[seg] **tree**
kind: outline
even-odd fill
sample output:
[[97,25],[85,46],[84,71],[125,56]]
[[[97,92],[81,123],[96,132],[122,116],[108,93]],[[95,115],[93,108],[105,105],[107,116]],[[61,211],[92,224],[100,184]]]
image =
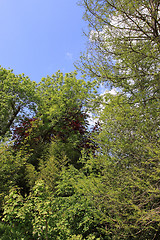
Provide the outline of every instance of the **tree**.
[[[76,73],[72,73],[64,75],[58,71],[56,74],[51,77],[43,78],[41,82],[37,85],[33,82],[33,90],[29,89],[28,84],[32,85],[30,81],[23,79],[21,81],[12,74],[13,78],[11,85],[13,89],[9,87],[9,81],[5,79],[3,87],[11,94],[6,95],[4,102],[6,107],[10,112],[10,106],[7,100],[7,96],[17,99],[15,107],[21,104],[21,110],[15,117],[11,125],[8,129],[12,134],[11,140],[13,140],[13,143],[9,140],[7,145],[13,156],[12,157],[16,163],[17,154],[21,152],[24,154],[25,161],[20,168],[17,181],[15,181],[13,185],[17,185],[21,190],[22,195],[29,194],[36,180],[42,177],[50,188],[50,189],[54,190],[59,173],[64,165],[72,164],[78,168],[82,165],[78,162],[81,155],[81,151],[84,147],[88,152],[95,151],[96,147],[90,137],[90,132],[88,128],[88,121],[87,108],[91,99],[94,95],[94,92],[92,95],[92,84],[85,82],[84,79],[78,80],[76,78]],[[7,151],[4,151],[4,156],[7,155]],[[11,93],[16,92],[16,97]],[[28,92],[28,99],[26,95],[29,90],[31,94]],[[20,98],[25,98],[24,102]],[[33,106],[33,114],[31,111]],[[9,161],[7,166],[9,169]],[[24,90],[28,87],[28,90]],[[28,106],[28,112],[26,112]],[[2,178],[4,178],[2,173]]]
[[7,70],[1,67],[0,70],[0,137],[4,137],[7,133],[10,133],[14,123],[15,125],[19,120],[20,119],[27,115],[27,112],[29,116],[30,115],[35,113],[36,106],[35,89],[36,84],[22,74],[23,75],[15,75],[12,70]]
[[[103,94],[101,103],[97,109],[101,131],[92,139],[88,129],[87,112],[88,108],[94,106],[99,98],[94,98],[94,82],[85,82],[83,78],[79,80],[76,79],[76,73],[64,74],[58,72],[50,77],[43,78],[35,89],[36,111],[33,117],[23,118],[16,127],[14,132],[15,144],[10,153],[6,151],[3,160],[8,163],[7,175],[3,171],[4,167],[2,162],[2,175],[7,183],[2,190],[2,197],[8,193],[9,183],[11,182],[12,160],[16,161],[23,149],[25,158],[19,173],[20,179],[16,180],[13,186],[16,184],[24,189],[23,196],[14,189],[5,197],[3,217],[5,222],[11,227],[15,238],[21,236],[25,237],[28,232],[31,238],[58,239],[138,239],[158,239],[160,231],[160,207],[159,203],[160,195],[159,175],[160,171],[159,164],[160,157],[159,144],[160,123],[159,112],[159,48],[160,44],[159,1],[147,0],[142,1],[114,0],[82,0],[82,4],[86,10],[84,17],[89,23],[89,50],[81,59],[81,70],[86,73],[92,78],[116,88],[118,92],[114,95],[107,93]],[[29,185],[28,196],[24,196],[25,189]],[[28,182],[22,181],[29,177]],[[10,176],[7,182],[6,175]],[[89,147],[93,142],[93,148]],[[21,175],[25,172],[25,178]],[[8,161],[7,155],[11,161]]]
[[[95,158],[91,158],[86,165],[86,173],[90,172],[88,177],[84,181],[85,189],[82,190],[102,213],[103,219],[107,227],[106,235],[112,239],[128,239],[132,238],[139,239],[158,239],[159,233],[159,166],[159,124],[160,120],[159,115],[160,110],[159,99],[159,70],[160,30],[159,18],[160,14],[159,5],[159,1],[108,1],[91,1],[84,0],[83,5],[86,11],[84,15],[85,19],[89,22],[89,47],[88,52],[81,57],[81,64],[80,69],[84,72],[88,73],[91,78],[95,78],[100,82],[111,85],[117,89],[117,93],[114,97],[106,92],[103,96],[103,101],[99,113],[102,132],[98,136],[99,150],[98,154]],[[98,175],[93,176],[93,173]]]
[[95,96],[92,92],[92,88],[93,84],[85,82],[83,79],[79,80],[76,79],[76,73],[72,73],[64,75],[58,71],[56,74],[51,77],[43,78],[36,88],[37,102],[37,114],[32,118],[24,118],[13,130],[14,148],[20,148],[24,144],[34,151],[31,162],[37,167],[37,159],[40,158],[44,148],[47,148],[52,141],[57,142],[57,152],[64,152],[71,163],[76,164],[81,154],[81,149],[84,148],[88,149],[93,147],[89,138],[88,119],[87,109],[91,98]]
[[[55,193],[49,191],[44,181],[40,180],[36,182],[30,195],[24,199],[18,190],[14,188],[10,191],[9,195],[5,197],[4,214],[3,221],[8,224],[7,226],[11,228],[9,234],[7,227],[2,236],[10,236],[12,233],[12,239],[16,239],[20,236],[26,239],[35,239],[39,238],[48,239],[62,239],[66,240],[77,239],[86,239],[90,240],[94,239],[104,239],[102,234],[98,230],[100,225],[99,220],[99,215],[95,208],[93,207],[91,202],[81,193],[77,193],[74,185],[75,185],[77,181],[82,175],[72,166],[68,168],[63,168],[60,174],[61,179],[57,185]],[[97,237],[102,236],[101,238]]]
[[[156,110],[159,106],[159,104],[156,100],[149,104],[144,108],[143,104],[136,105],[128,103],[127,97],[116,94],[118,96],[108,96],[109,102],[105,106],[101,115],[102,131],[99,135],[102,156],[100,162],[103,178],[102,186],[107,189],[103,191],[108,193],[108,197],[103,204],[106,205],[106,212],[110,213],[110,218],[114,219],[117,227],[109,224],[115,234],[122,234],[123,238],[126,239],[130,236],[144,239],[146,238],[151,239],[159,235],[159,205],[158,201],[160,192],[159,189],[159,140],[158,114]],[[111,206],[110,200],[113,204],[110,210],[108,204]],[[116,209],[115,212],[111,209]]]
[[[34,84],[33,94],[23,102],[20,97],[24,98],[22,93],[25,93],[25,81],[18,81],[13,73],[13,80],[10,91],[9,82],[4,81],[9,90],[6,90],[6,97],[4,101],[9,113],[10,109],[9,101],[7,101],[7,93],[10,93],[10,99],[15,90],[16,100],[15,107],[22,103],[21,108],[22,112],[17,113],[12,123],[8,128],[12,134],[13,144],[11,138],[6,142],[1,144],[3,156],[0,158],[2,185],[0,195],[4,207],[4,211],[1,216],[7,222],[7,226],[2,220],[1,225],[2,236],[15,239],[23,236],[26,239],[40,236],[47,239],[50,235],[54,238],[59,232],[64,239],[71,239],[70,234],[71,230],[67,231],[61,229],[63,220],[56,216],[54,212],[59,213],[55,208],[50,209],[50,202],[58,208],[60,207],[58,198],[54,199],[54,194],[61,174],[62,168],[71,164],[79,168],[83,165],[78,162],[81,156],[81,151],[84,147],[88,151],[93,150],[93,141],[90,140],[90,132],[88,128],[88,121],[87,108],[89,108],[90,100],[94,95],[91,83],[84,82],[84,79],[76,80],[76,73],[72,73],[64,75],[59,72],[51,77],[43,78],[38,85]],[[47,192],[42,190],[43,199],[36,195],[39,191],[36,183],[37,179],[40,187],[42,178]],[[48,224],[45,231],[41,230],[44,224]],[[26,107],[28,107],[28,114],[25,114]],[[55,223],[59,224],[60,227],[55,226]],[[9,193],[10,187],[14,188]],[[32,115],[32,103],[34,111]],[[47,198],[52,195],[53,199]],[[43,221],[38,221],[40,217]],[[46,223],[46,218],[50,220]],[[76,237],[81,239],[81,235]],[[75,238],[77,233],[74,231]],[[55,228],[52,229],[54,223]]]
[[29,156],[24,150],[20,149],[20,150],[15,152],[13,148],[8,143],[1,143],[0,146],[0,179],[1,183],[0,190],[0,213],[2,213],[2,208],[4,197],[8,194],[11,187],[19,186],[21,189],[21,194],[24,195],[28,190],[29,186],[27,186],[28,178],[26,170],[29,167],[27,163]]
[[115,87],[117,87],[133,96],[139,91],[144,94],[144,101],[155,98],[159,98],[159,63],[160,41],[160,26],[159,19],[160,15],[159,4],[160,4],[158,0],[130,1],[126,0],[120,1],[114,1],[110,0],[102,1],[96,0],[92,1],[88,0],[83,0],[82,4],[85,9],[84,18],[89,24],[89,45],[88,52],[81,57],[81,61],[80,70],[88,74],[91,78],[95,77],[100,81],[107,83]]

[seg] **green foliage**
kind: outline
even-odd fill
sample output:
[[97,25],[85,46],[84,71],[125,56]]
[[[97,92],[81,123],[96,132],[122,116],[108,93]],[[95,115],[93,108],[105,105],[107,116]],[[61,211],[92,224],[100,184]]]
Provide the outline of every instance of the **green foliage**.
[[23,75],[15,75],[12,70],[7,70],[1,67],[0,70],[0,137],[4,137],[8,132],[9,134],[12,127],[13,127],[13,123],[17,122],[19,118],[23,118],[28,110],[28,114],[34,113],[36,105],[35,101],[36,99],[35,94],[35,90],[36,84],[22,74]]
[[[91,93],[94,84],[86,83],[84,79],[76,80],[76,73],[65,74],[65,77],[62,73],[58,72],[51,77],[43,78],[39,85],[38,89],[38,93],[40,97],[40,102],[38,106],[38,116],[43,120],[44,128],[43,139],[52,138],[50,139],[58,138],[62,143],[66,143],[64,148],[68,148],[68,155],[70,151],[74,154],[79,154],[78,152],[81,144],[87,134],[87,129],[88,125],[86,111],[90,101],[90,99],[95,95]],[[72,154],[71,153],[69,157],[70,159]]]
[[[65,113],[65,112],[67,108],[72,109],[74,109],[74,107],[80,106],[84,107],[91,97],[89,93],[93,90],[93,85],[88,82],[88,83],[83,79],[77,80],[76,77],[76,72],[71,73],[63,75],[63,73],[59,72],[56,73],[56,74],[51,77],[47,76],[47,78],[42,78],[41,83],[40,81],[38,89],[39,91],[38,93],[41,97],[41,102],[39,108],[41,110],[46,112],[43,112],[49,115],[47,117],[54,120],[56,114],[56,119],[57,117],[62,115],[61,112]],[[43,113],[40,111],[41,115]]]
[[114,239],[158,239],[160,230],[159,221],[159,136],[160,111],[159,98],[159,52],[160,48],[159,33],[159,1],[95,1],[85,0],[81,2],[85,9],[84,18],[89,24],[89,47],[87,52],[81,58],[79,69],[90,77],[116,88],[117,92],[115,96],[105,93],[98,113],[102,130],[96,139],[100,146],[97,156],[92,157],[87,162],[84,169],[89,176],[83,180],[85,188],[82,190],[95,205],[100,207],[107,225],[107,235]]
[[[23,240],[24,239],[30,239],[32,236],[32,226],[30,221],[31,215],[30,209],[31,211],[31,209],[28,205],[26,209],[26,206],[25,206],[23,197],[19,194],[19,190],[15,188],[13,188],[10,192],[8,196],[5,197],[5,201],[4,214],[3,221],[9,223],[6,225],[10,227],[10,235],[14,238],[12,239],[16,239],[21,236]],[[9,233],[6,230],[2,236],[5,237]],[[25,215],[29,216],[25,218]]]
[[2,208],[2,204],[3,202],[4,196],[8,194],[10,187],[17,185],[19,185],[19,187],[22,183],[23,181],[23,186],[26,181],[24,177],[24,170],[27,159],[28,156],[21,150],[15,153],[9,144],[6,143],[6,144],[1,143],[0,146],[0,183],[1,181],[0,190],[0,209]]
[[[61,178],[57,187],[57,192],[56,192],[58,203],[59,212],[61,216],[63,216],[59,222],[63,227],[66,233],[68,228],[70,234],[73,235],[78,234],[82,235],[82,239],[105,239],[105,235],[101,229],[106,227],[104,223],[101,218],[101,214],[83,191],[80,191],[84,188],[82,183],[83,179],[86,179],[84,174],[73,167],[70,167],[68,170],[64,168],[62,171]],[[86,184],[88,183],[83,183]]]
[[56,142],[52,142],[49,147],[47,156],[44,158],[40,160],[40,162],[38,176],[39,179],[43,179],[47,186],[51,191],[55,191],[55,187],[59,178],[61,170],[66,164],[67,166],[68,160],[65,153],[67,152],[65,151],[58,146],[60,145]]
[[146,0],[142,1],[136,0],[114,1],[84,0],[80,2],[83,6],[85,10],[84,17],[89,26],[89,31],[88,35],[89,45],[87,52],[82,55],[81,58],[79,68],[82,72],[86,73],[92,78],[90,79],[96,78],[100,81],[115,87],[121,88],[122,91],[134,95],[140,91],[144,93],[146,92],[149,97],[153,99],[158,98],[159,88],[159,66],[160,34],[158,30],[159,28],[159,1],[148,1]]
[[144,105],[140,98],[131,103],[126,95],[122,96],[119,92],[115,97],[108,93],[105,97],[104,108],[100,112],[101,131],[97,138],[100,147],[97,156],[90,157],[85,165],[84,170],[87,175],[76,185],[78,192],[84,193],[87,198],[96,208],[101,214],[103,220],[106,224],[106,236],[112,239],[128,239],[132,238],[137,239],[152,239],[153,236],[158,237],[160,228],[159,223],[159,199],[160,195],[159,186],[159,175],[160,171],[159,164],[160,155],[159,146],[159,113],[156,111],[159,107],[159,102],[155,101],[150,102]]
[[[89,22],[89,49],[81,58],[81,71],[87,73],[87,77],[98,80],[99,85],[102,82],[116,88],[115,96],[106,91],[101,97],[96,97],[95,81],[87,82],[83,78],[77,81],[75,72],[64,75],[60,72],[42,79],[38,86],[22,75],[16,76],[10,70],[0,69],[1,124],[0,135],[4,138],[13,128],[13,122],[16,126],[12,136],[15,141],[13,146],[9,141],[1,145],[0,174],[1,181],[0,196],[2,212],[0,226],[1,239],[55,239],[59,240],[74,239],[98,240],[139,239],[159,239],[160,229],[160,189],[159,180],[160,172],[159,163],[160,159],[159,142],[160,127],[159,78],[159,52],[160,48],[159,23],[159,1],[146,1],[133,0],[113,1],[84,0],[80,2],[85,8],[84,18]],[[98,116],[100,132],[95,130],[93,136],[88,128],[87,111],[94,112]]]
[[88,139],[89,132],[88,131],[88,124],[86,111],[89,106],[91,98],[93,98],[95,94],[93,92],[93,84],[85,82],[84,79],[76,80],[76,73],[72,73],[63,75],[62,73],[58,72],[51,77],[43,78],[36,89],[37,109],[36,115],[32,118],[24,118],[14,130],[13,136],[15,149],[22,147],[22,145],[32,153],[29,163],[35,166],[36,170],[38,169],[39,159],[44,158],[47,151],[46,150],[52,141],[56,142],[57,153],[55,149],[55,155],[62,152],[66,154],[68,161],[78,167],[77,162],[81,154],[81,151]]
[[[103,126],[103,130],[99,137],[104,150],[104,155],[106,159],[110,163],[109,168],[112,169],[111,175],[114,180],[113,192],[117,200],[114,207],[117,211],[114,217],[116,219],[120,219],[121,230],[124,237],[133,236],[138,239],[140,236],[144,239],[154,235],[156,236],[156,232],[159,231],[159,205],[158,201],[160,192],[159,191],[159,151],[159,114],[155,111],[159,108],[159,104],[156,100],[145,105],[138,99],[136,99],[134,104],[128,103],[128,100],[120,96],[110,97],[110,101],[106,106],[101,116]],[[109,183],[109,175],[105,182],[105,183]],[[110,191],[112,188],[111,182],[109,187]]]
[[13,239],[19,236],[25,239],[35,239],[39,238],[46,239],[73,239],[75,236],[75,239],[105,239],[102,237],[98,238],[97,230],[100,226],[98,214],[95,208],[92,207],[92,203],[88,201],[83,195],[76,192],[75,185],[80,176],[79,171],[72,167],[69,169],[62,169],[61,178],[57,186],[57,190],[55,194],[51,193],[45,183],[41,180],[38,181],[33,188],[33,190],[28,197],[23,198],[18,190],[14,188],[11,190],[9,195],[5,197],[4,214],[3,221],[7,224],[2,236],[5,238],[7,234],[7,229],[12,226]]
[[[12,189],[9,195],[5,200],[4,211],[4,216],[3,221],[7,223],[10,226],[12,226],[12,232],[18,234],[14,236],[18,237],[20,234],[23,239],[51,239],[56,238],[56,214],[55,210],[56,210],[54,201],[52,199],[49,195],[49,193],[46,188],[44,182],[40,180],[40,181],[36,182],[35,187],[34,185],[33,192],[27,197],[24,199],[16,189]],[[5,232],[4,235],[5,237]]]
[[[71,173],[75,175],[78,174],[78,170],[74,169],[67,172],[66,166],[74,165],[79,169],[82,165],[79,160],[83,146],[87,143],[89,137],[87,116],[86,111],[94,94],[92,94],[92,84],[87,83],[83,80],[77,80],[75,73],[64,75],[58,72],[57,74],[42,80],[37,88],[35,85],[34,91],[36,102],[36,111],[34,117],[30,118],[23,114],[13,120],[16,124],[13,133],[14,143],[8,142],[5,147],[2,143],[2,177],[4,184],[1,190],[1,198],[3,201],[3,210],[1,226],[2,232],[2,239],[10,238],[15,239],[35,239],[39,238],[46,239],[84,239],[84,234],[89,239],[94,239],[94,234],[90,236],[89,217],[89,209],[85,212],[87,205],[82,196],[82,202],[74,209],[75,204],[79,198],[70,185],[69,177]],[[68,196],[60,196],[70,189],[73,193]],[[72,208],[68,209],[70,203]],[[62,186],[66,184],[66,189]]]

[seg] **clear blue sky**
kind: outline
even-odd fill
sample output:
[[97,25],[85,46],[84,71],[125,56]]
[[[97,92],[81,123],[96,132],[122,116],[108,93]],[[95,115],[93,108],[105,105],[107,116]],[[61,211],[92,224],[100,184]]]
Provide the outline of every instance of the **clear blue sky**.
[[73,65],[74,61],[78,59],[81,51],[85,50],[85,44],[86,40],[83,34],[83,29],[85,30],[87,24],[82,20],[83,12],[83,8],[77,6],[77,0],[4,0],[0,0],[0,63],[2,67],[13,69],[16,74],[23,73],[28,76],[33,80],[39,82],[41,78],[54,73],[58,70],[60,70],[65,73],[75,70]]

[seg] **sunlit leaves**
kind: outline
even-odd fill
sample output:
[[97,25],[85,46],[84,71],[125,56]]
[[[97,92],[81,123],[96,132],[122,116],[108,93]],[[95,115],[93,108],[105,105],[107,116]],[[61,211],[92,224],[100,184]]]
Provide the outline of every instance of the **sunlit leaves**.
[[30,114],[30,115],[34,112],[36,108],[35,97],[35,86],[37,85],[28,78],[23,75],[16,75],[11,71],[13,70],[7,70],[3,68],[0,68],[0,137],[4,137],[7,132],[9,133],[10,132],[12,127],[13,127],[13,123],[17,122],[19,118],[22,118],[28,114]]

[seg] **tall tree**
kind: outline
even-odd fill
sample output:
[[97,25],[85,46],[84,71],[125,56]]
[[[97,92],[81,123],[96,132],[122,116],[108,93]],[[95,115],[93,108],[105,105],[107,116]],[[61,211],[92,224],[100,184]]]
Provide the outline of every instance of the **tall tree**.
[[24,118],[24,116],[30,115],[34,113],[36,108],[35,97],[35,88],[36,84],[22,74],[23,75],[15,75],[12,70],[8,70],[1,67],[0,70],[0,137],[4,137],[8,131],[9,134],[14,123],[16,124],[19,120],[19,119]]
[[[115,97],[110,94],[103,94],[103,103],[99,111],[101,126],[102,130],[98,137],[99,145],[99,156],[90,160],[87,165],[92,174],[88,178],[88,182],[84,191],[97,206],[102,213],[102,222],[106,223],[106,238],[117,239],[128,239],[132,238],[151,239],[158,239],[159,233],[159,197],[160,193],[159,188],[159,140],[160,106],[159,102],[160,94],[159,62],[160,42],[160,25],[159,21],[160,13],[160,5],[159,1],[131,1],[125,0],[119,1],[105,0],[107,1],[85,0],[82,3],[85,8],[84,18],[89,22],[89,45],[88,52],[81,57],[81,62],[80,69],[84,72],[88,73],[90,77],[118,89]],[[93,172],[98,173],[96,177],[93,177]]]
[[88,74],[91,78],[96,77],[101,81],[110,84],[115,87],[121,88],[123,91],[128,92],[133,95],[138,91],[145,93],[147,90],[147,98],[159,98],[159,65],[160,43],[160,25],[159,21],[160,13],[160,4],[158,0],[131,1],[125,0],[116,1],[110,0],[102,1],[104,0],[83,0],[81,4],[85,7],[84,19],[89,22],[89,34],[88,32],[89,44],[88,51],[81,56],[81,60],[80,69]]
[[[65,74],[58,72],[51,77],[43,78],[39,84],[36,91],[39,98],[39,102],[37,104],[37,113],[36,115],[37,121],[32,121],[33,128],[33,140],[34,138],[34,134],[40,144],[45,144],[50,142],[55,141],[60,148],[57,152],[65,152],[70,162],[76,164],[77,160],[79,159],[81,150],[87,140],[88,136],[88,128],[87,111],[91,98],[95,95],[91,93],[93,90],[92,88],[93,84],[85,82],[85,79],[76,79],[76,73]],[[35,151],[37,148],[37,143],[34,147]],[[35,141],[32,141],[32,147],[33,145]],[[37,153],[40,153],[39,149]]]

